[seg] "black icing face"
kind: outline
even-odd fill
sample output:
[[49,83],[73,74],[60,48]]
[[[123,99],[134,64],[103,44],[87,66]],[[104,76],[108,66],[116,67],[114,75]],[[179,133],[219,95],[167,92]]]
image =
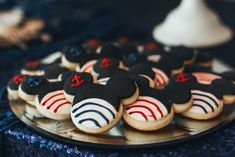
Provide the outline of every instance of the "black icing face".
[[224,78],[233,82],[235,81],[235,71],[228,71],[223,73],[222,74],[223,78]]
[[77,92],[83,88],[87,88],[87,86],[92,84],[93,83],[93,79],[92,75],[91,75],[88,73],[79,73],[75,72],[69,76],[66,80],[64,84],[64,87],[63,88],[65,92],[71,95],[75,95]]
[[66,48],[64,51],[65,57],[68,61],[74,62],[78,62],[82,61],[87,58],[85,49],[81,48],[69,47],[70,48]]

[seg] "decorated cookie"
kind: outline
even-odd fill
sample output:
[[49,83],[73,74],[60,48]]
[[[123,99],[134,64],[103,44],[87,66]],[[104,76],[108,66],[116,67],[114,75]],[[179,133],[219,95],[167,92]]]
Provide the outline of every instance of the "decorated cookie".
[[30,61],[28,62],[22,67],[21,72],[22,75],[38,76],[40,76],[44,74],[43,69],[49,65],[45,64],[44,64],[39,61]]
[[[136,102],[124,108],[124,113],[123,117],[127,124],[139,130],[150,131],[157,130],[162,128],[170,124],[174,116],[174,112],[179,112],[177,113],[183,112],[190,108],[192,104],[191,98],[191,94],[189,90],[184,91],[184,90],[176,87],[172,88],[166,88],[163,90],[161,90],[149,87],[147,82],[143,78],[145,77],[139,76],[140,77],[136,80],[138,84],[140,93],[138,98]],[[178,94],[178,97],[172,97],[176,94]],[[177,92],[175,94],[173,90]]]
[[34,99],[34,104],[39,112],[46,117],[57,120],[68,119],[70,116],[71,103],[65,99],[64,93],[63,90],[63,86],[64,82],[63,81],[53,82],[49,82],[46,78],[38,76],[39,77],[33,76],[32,77],[28,77],[25,81],[21,83],[20,87],[19,92],[21,98],[27,101],[33,101]]
[[11,100],[15,100],[19,99],[18,89],[20,84],[21,84],[21,82],[25,81],[28,76],[26,75],[18,75],[14,76],[10,81],[9,79],[7,87],[8,95],[8,99]]
[[90,55],[87,54],[85,49],[83,48],[69,47],[63,50],[64,55],[63,53],[62,57],[62,64],[63,66],[68,68],[72,70],[74,70],[78,67],[76,66],[82,67],[82,65],[83,65],[90,59]]
[[72,108],[71,112],[71,116],[72,120],[75,125],[80,130],[88,133],[97,134],[105,132],[109,130],[117,124],[120,120],[123,114],[123,108],[122,104],[131,103],[136,100],[137,96],[135,96],[137,88],[133,81],[131,81],[129,77],[122,75],[116,75],[111,77],[105,86],[103,85],[89,83],[85,83],[85,88],[81,87],[76,88],[77,91],[74,99]]
[[212,81],[209,79],[211,76],[204,80],[200,79],[204,77],[204,76],[199,79],[199,75],[187,74],[180,74],[180,75],[173,77],[170,82],[170,85],[175,85],[180,86],[183,88],[187,88],[191,90],[193,101],[192,107],[187,111],[181,114],[187,117],[195,119],[204,120],[213,118],[217,116],[222,112],[223,106],[223,93],[218,89],[218,85],[215,85],[218,83],[214,82],[219,79],[214,79],[214,76],[211,77]]

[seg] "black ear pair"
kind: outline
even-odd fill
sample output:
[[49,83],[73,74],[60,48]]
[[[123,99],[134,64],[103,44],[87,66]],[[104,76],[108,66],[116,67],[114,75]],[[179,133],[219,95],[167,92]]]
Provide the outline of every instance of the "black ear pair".
[[22,91],[30,95],[37,95],[46,92],[53,91],[57,90],[62,89],[63,85],[63,81],[53,82],[49,82],[45,77],[41,76],[29,76],[26,80],[21,83],[21,87]]
[[98,98],[103,99],[108,101],[112,104],[116,104],[119,105],[121,100],[127,98],[131,97],[135,92],[137,88],[135,82],[131,80],[128,76],[124,75],[115,75],[111,77],[108,81],[106,85],[94,84],[93,81],[93,77],[88,73],[74,73],[67,79],[64,85],[64,89],[67,94],[75,96],[74,100],[74,104],[75,103],[87,98]]

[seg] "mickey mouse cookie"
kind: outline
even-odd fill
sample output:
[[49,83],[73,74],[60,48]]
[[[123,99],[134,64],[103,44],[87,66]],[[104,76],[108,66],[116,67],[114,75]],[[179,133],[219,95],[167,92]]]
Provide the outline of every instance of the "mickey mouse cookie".
[[[140,92],[140,95],[136,101],[132,104],[124,108],[124,113],[123,117],[126,123],[132,127],[139,130],[148,131],[158,130],[170,124],[174,116],[174,112],[183,112],[190,108],[192,103],[191,99],[191,95],[190,91],[186,91],[182,92],[178,89],[178,93],[174,93],[169,91],[176,88],[177,87],[161,90],[149,87],[149,83],[145,81],[143,76],[139,76],[135,78],[138,84]],[[178,100],[173,99],[172,95],[171,94],[179,94],[178,99],[177,97]],[[181,95],[179,93],[181,92],[183,94]]]
[[32,76],[27,78],[24,82],[22,82],[19,88],[19,93],[21,98],[27,101],[34,101],[34,104],[39,112],[46,117],[57,120],[68,119],[70,116],[71,103],[67,100],[65,98],[63,90],[63,86],[64,82],[63,81],[53,82],[49,82],[46,78],[38,76]]
[[83,81],[83,86],[77,86],[76,90],[71,112],[71,116],[72,120],[76,127],[80,130],[88,133],[97,134],[105,132],[109,130],[115,126],[120,121],[123,114],[123,108],[122,104],[131,103],[136,100],[137,96],[134,97],[136,88],[134,83],[130,79],[129,77],[122,75],[115,75],[110,78],[106,85],[93,84],[90,80],[88,83],[85,78],[81,77],[79,82]]
[[209,84],[202,84],[198,82],[196,77],[194,75],[190,74],[180,74],[180,75],[173,77],[170,82],[170,86],[176,84],[182,87],[187,88],[191,90],[193,100],[192,107],[187,111],[182,113],[182,115],[193,119],[204,120],[213,118],[217,116],[222,112],[223,108],[223,94],[217,87],[214,81],[213,81]]

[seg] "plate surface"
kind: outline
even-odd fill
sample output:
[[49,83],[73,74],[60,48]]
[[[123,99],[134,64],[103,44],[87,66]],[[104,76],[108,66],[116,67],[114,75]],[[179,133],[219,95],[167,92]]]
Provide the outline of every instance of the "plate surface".
[[[89,146],[103,148],[140,148],[156,146],[163,146],[167,145],[186,141],[197,138],[212,132],[224,126],[230,122],[235,118],[235,105],[229,105],[225,106],[223,112],[219,116],[214,119],[205,121],[194,120],[180,116],[175,116],[173,122],[167,127],[157,131],[147,132],[138,131],[126,125],[123,121],[118,125],[108,132],[104,134],[100,135],[92,135],[80,132],[76,128],[73,124],[71,120],[67,120],[59,121],[53,120],[43,117],[35,117],[36,114],[32,114],[35,109],[25,102],[19,101],[10,102],[10,106],[13,112],[21,121],[34,129],[38,132],[47,136],[50,138],[61,141],[61,142],[71,144]],[[227,66],[219,61],[215,61],[214,68],[221,72],[222,71],[232,69]],[[26,112],[30,110],[30,113]]]

